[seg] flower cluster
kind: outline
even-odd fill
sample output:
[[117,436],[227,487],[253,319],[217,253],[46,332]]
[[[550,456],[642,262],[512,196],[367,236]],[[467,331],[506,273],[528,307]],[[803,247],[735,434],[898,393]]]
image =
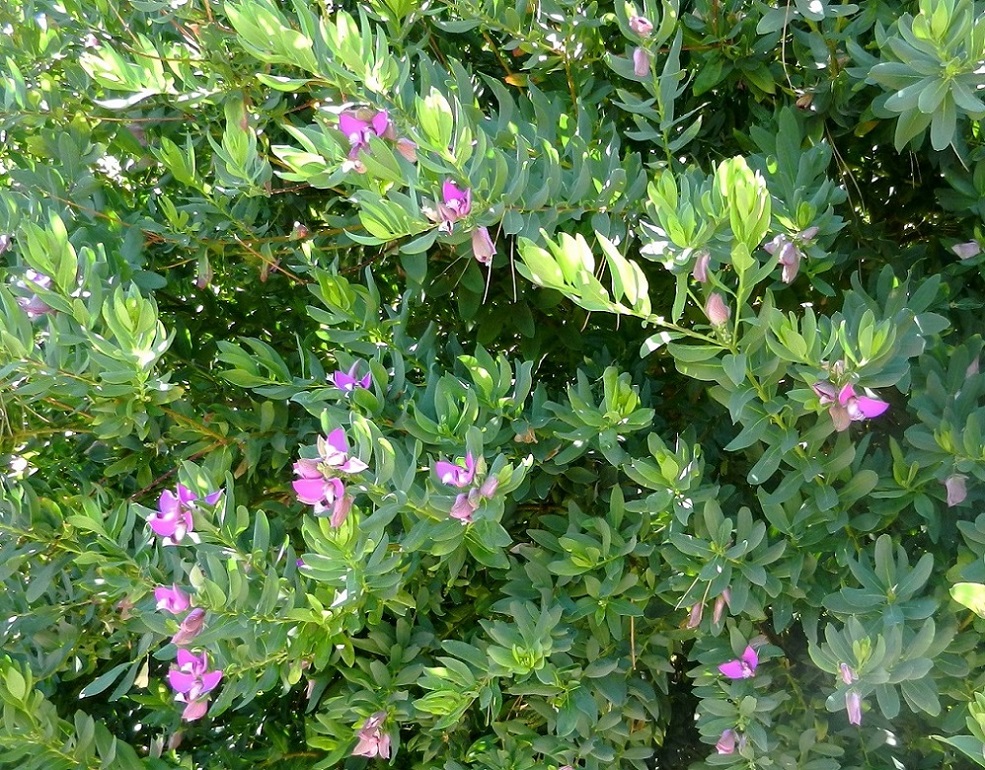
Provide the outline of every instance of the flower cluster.
[[[170,490],[164,490],[159,499],[157,512],[147,520],[153,533],[163,538],[163,545],[173,545],[182,541],[186,535],[193,533],[193,517],[192,512],[199,500],[196,494],[182,484],[178,484],[176,494]],[[209,505],[215,505],[222,493],[221,489],[204,496],[203,501]]]
[[360,173],[365,172],[365,168],[358,158],[361,151],[368,151],[370,139],[375,136],[393,141],[398,152],[411,163],[416,161],[416,144],[410,140],[402,137],[398,138],[393,124],[386,110],[375,111],[370,108],[362,107],[344,111],[339,115],[338,128],[346,137],[350,144],[349,156],[352,167]]
[[358,458],[349,456],[349,449],[344,430],[338,427],[326,437],[319,437],[317,443],[318,457],[313,459],[301,458],[294,465],[294,472],[300,477],[292,483],[299,502],[313,506],[315,515],[329,514],[332,527],[340,527],[347,517],[353,502],[338,474],[355,474],[367,469],[367,464]]
[[370,716],[359,730],[357,734],[358,743],[352,752],[352,756],[358,756],[370,758],[377,757],[385,759],[390,759],[391,740],[389,733],[383,730],[382,726],[387,716],[386,712],[380,711]]
[[852,421],[859,421],[873,418],[881,415],[889,408],[889,404],[872,396],[863,396],[857,395],[852,384],[848,383],[839,389],[829,381],[821,381],[811,386],[818,397],[822,406],[828,406],[828,410],[835,428],[839,432],[846,430]]
[[183,648],[177,651],[176,665],[169,670],[168,679],[171,688],[176,692],[175,701],[186,704],[181,716],[184,721],[193,721],[205,716],[208,708],[209,694],[217,686],[223,675],[221,670],[209,670],[207,653],[203,651],[199,657]]
[[467,451],[465,458],[458,458],[455,462],[439,461],[435,463],[435,472],[442,483],[459,489],[471,488],[466,492],[458,493],[450,511],[451,517],[470,524],[473,520],[472,516],[483,500],[492,498],[498,486],[498,479],[491,474],[477,487],[473,486],[476,468],[475,458]]

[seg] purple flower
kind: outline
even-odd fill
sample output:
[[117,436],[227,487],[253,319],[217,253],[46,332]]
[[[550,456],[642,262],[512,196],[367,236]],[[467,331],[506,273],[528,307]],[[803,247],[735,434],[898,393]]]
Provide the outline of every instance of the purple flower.
[[390,121],[386,111],[381,111],[374,113],[370,109],[363,108],[355,111],[345,111],[340,114],[338,126],[340,131],[348,137],[351,147],[349,155],[350,159],[355,159],[361,149],[369,149],[369,141],[372,136],[383,136],[390,128]]
[[839,677],[844,683],[849,685],[857,681],[858,677],[855,671],[846,662],[841,662],[839,665]]
[[208,704],[208,694],[217,686],[223,675],[221,670],[209,671],[207,653],[203,652],[200,657],[184,649],[179,649],[177,653],[177,666],[169,671],[168,678],[170,686],[177,693],[175,701],[187,704],[181,718],[187,721],[193,721],[205,715]]
[[473,255],[478,262],[484,265],[490,265],[496,252],[496,248],[487,228],[483,226],[473,230],[472,235],[472,243]]
[[632,31],[643,38],[647,38],[653,33],[653,25],[646,17],[638,16],[632,16],[629,20],[629,25]]
[[966,476],[958,474],[951,474],[944,482],[947,495],[947,504],[949,508],[958,505],[964,501],[967,495],[966,482]]
[[861,697],[858,691],[854,689],[850,689],[846,694],[846,707],[850,724],[860,725],[862,720],[861,701]]
[[692,273],[692,277],[698,282],[703,284],[708,281],[708,270],[710,263],[710,253],[702,249],[698,254]]
[[31,296],[23,296],[17,297],[17,303],[25,312],[30,320],[34,320],[46,314],[55,312],[34,292],[31,283],[44,290],[50,290],[53,279],[46,275],[28,268],[24,276],[26,280],[19,280],[13,285],[19,289],[32,292]]
[[956,244],[952,247],[952,251],[962,260],[966,260],[974,257],[981,253],[981,248],[978,242],[973,240],[968,242]]
[[705,310],[706,315],[713,327],[721,327],[728,323],[730,316],[730,310],[723,300],[721,295],[716,292],[710,295],[706,303]]
[[457,496],[453,505],[450,511],[450,516],[465,523],[470,523],[473,521],[472,516],[478,507],[478,503],[473,494],[475,490],[473,490],[469,493],[461,493]]
[[382,725],[388,715],[383,711],[378,711],[368,718],[357,734],[358,742],[351,755],[372,758],[376,756],[387,760],[390,756],[390,734],[382,730]]
[[176,615],[181,613],[188,609],[190,605],[190,597],[185,593],[174,583],[171,588],[164,586],[160,586],[154,589],[154,594],[158,610],[163,610]]
[[748,645],[740,658],[720,665],[718,670],[726,677],[732,680],[750,678],[755,676],[755,672],[758,665],[758,656],[752,645]]
[[[148,519],[148,523],[153,532],[163,538],[164,545],[171,545],[180,542],[186,534],[193,532],[193,520],[192,511],[199,499],[192,491],[180,483],[177,487],[177,495],[170,490],[165,490],[159,498],[158,511]],[[204,498],[204,502],[210,505],[215,505],[222,493],[222,489],[209,494]]]
[[347,393],[352,393],[356,388],[369,389],[372,383],[371,374],[367,373],[363,378],[357,379],[355,375],[358,366],[358,362],[353,364],[347,372],[337,371],[333,373],[329,379],[340,390]]
[[876,417],[884,413],[889,407],[889,403],[867,396],[857,396],[853,387],[849,382],[838,391],[833,384],[827,381],[816,382],[812,387],[819,398],[821,405],[828,405],[830,414],[835,428],[839,432],[847,429],[852,421],[859,421]]
[[718,754],[729,755],[734,753],[736,746],[736,732],[732,729],[725,729],[722,733],[715,746]]
[[641,47],[636,47],[633,53],[634,73],[637,77],[646,77],[650,72],[651,61],[649,52]]
[[205,614],[205,610],[201,608],[195,608],[187,615],[180,625],[178,632],[172,637],[171,642],[180,647],[188,645],[200,632],[204,626]]
[[459,488],[465,488],[471,484],[475,473],[475,462],[471,452],[467,452],[463,462],[463,458],[458,458],[454,463],[443,461],[436,462],[435,471],[440,481],[444,484]]

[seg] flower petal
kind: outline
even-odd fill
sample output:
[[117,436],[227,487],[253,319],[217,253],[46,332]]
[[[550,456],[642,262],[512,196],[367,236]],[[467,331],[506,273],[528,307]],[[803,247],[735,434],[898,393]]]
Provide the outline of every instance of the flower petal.
[[865,418],[870,419],[879,416],[889,409],[889,404],[883,401],[863,396],[859,396],[856,400],[857,407]]

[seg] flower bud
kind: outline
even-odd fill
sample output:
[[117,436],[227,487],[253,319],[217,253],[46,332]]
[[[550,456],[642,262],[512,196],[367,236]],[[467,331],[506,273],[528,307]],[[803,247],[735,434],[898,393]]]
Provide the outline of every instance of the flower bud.
[[634,74],[638,77],[646,77],[650,72],[650,55],[646,50],[641,47],[637,47],[633,52]]
[[731,313],[729,308],[725,303],[720,294],[716,293],[712,293],[708,299],[705,308],[705,313],[712,326],[718,327],[723,326],[728,323]]
[[484,265],[490,265],[496,252],[496,248],[487,228],[483,226],[474,229],[472,233],[472,243],[473,255],[478,262]]
[[966,482],[966,476],[959,474],[951,474],[944,482],[947,495],[947,504],[949,508],[958,505],[964,501],[967,495]]
[[408,161],[412,163],[417,163],[417,144],[406,138],[398,138],[395,144],[396,150]]
[[702,250],[698,254],[692,273],[692,277],[698,282],[703,284],[708,281],[708,270],[710,262],[710,256],[709,252]]
[[629,19],[629,25],[633,32],[643,38],[647,38],[653,33],[653,25],[646,17],[638,16],[634,16]]

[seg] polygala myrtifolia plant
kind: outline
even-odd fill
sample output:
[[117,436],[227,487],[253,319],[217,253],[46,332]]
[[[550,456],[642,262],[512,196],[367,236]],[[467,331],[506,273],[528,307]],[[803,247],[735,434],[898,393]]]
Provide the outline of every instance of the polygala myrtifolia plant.
[[612,5],[563,0],[9,0],[0,6],[0,452],[0,768],[312,768],[382,766],[463,770],[725,767],[811,770],[985,767],[985,494],[984,253],[985,3],[960,0],[618,1]]

